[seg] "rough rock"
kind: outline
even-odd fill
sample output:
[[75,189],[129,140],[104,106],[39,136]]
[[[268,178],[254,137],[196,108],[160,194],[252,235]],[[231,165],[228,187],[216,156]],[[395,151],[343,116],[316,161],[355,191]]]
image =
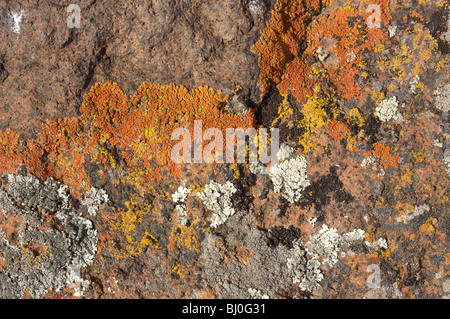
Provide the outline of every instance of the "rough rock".
[[[36,4],[27,1],[0,3],[0,118],[1,122],[0,143],[0,298],[296,298],[449,298],[450,294],[450,209],[450,122],[448,106],[449,70],[449,1],[264,0],[99,2],[94,0],[81,2],[81,28],[69,29],[66,24],[68,2]],[[205,162],[226,149],[228,128],[248,133],[272,130],[270,136],[258,135],[258,162]],[[182,162],[174,162],[174,142]],[[250,146],[243,157],[252,157]],[[174,131],[180,140],[172,141]],[[263,161],[267,156],[277,161]]]
[[[104,2],[92,0],[77,1],[80,8],[80,28],[69,28],[66,21],[71,19],[72,11],[66,11],[72,1],[61,1],[57,3],[26,1],[3,1],[0,5],[0,35],[2,39],[0,46],[0,97],[2,104],[0,121],[2,130],[8,127],[31,137],[41,130],[41,124],[45,120],[77,115],[84,95],[94,83],[110,80],[120,83],[123,90],[128,94],[133,93],[144,80],[149,79],[155,83],[184,85],[190,88],[207,85],[223,90],[227,95],[239,85],[246,83],[244,92],[247,99],[256,100],[258,94],[255,89],[258,72],[255,55],[250,52],[250,47],[257,39],[264,24],[264,17],[270,16],[270,4],[260,1],[253,1],[251,5],[244,1],[237,0],[215,1],[158,0],[152,1]],[[21,11],[21,19],[13,17]]]

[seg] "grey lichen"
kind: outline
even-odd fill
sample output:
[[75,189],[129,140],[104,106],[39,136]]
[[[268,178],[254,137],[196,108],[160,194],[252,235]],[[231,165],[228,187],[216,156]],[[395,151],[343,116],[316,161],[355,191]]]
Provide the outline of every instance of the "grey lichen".
[[[98,235],[93,226],[92,222],[70,209],[70,197],[66,186],[50,178],[42,183],[33,175],[24,176],[8,174],[7,177],[8,185],[7,189],[0,189],[0,212],[23,218],[18,234],[19,241],[17,245],[11,244],[3,230],[0,230],[0,255],[8,266],[0,275],[0,298],[21,298],[27,289],[32,298],[39,298],[50,289],[58,291],[72,282],[71,266],[84,267],[92,264],[97,248]],[[48,220],[54,218],[56,223],[60,225],[61,229],[52,228],[41,230],[37,228],[44,225],[42,218],[45,214]],[[37,244],[44,247],[44,251],[37,255],[29,248]]]
[[[286,258],[293,257],[293,253],[284,245],[279,245],[274,248],[269,246],[265,233],[252,227],[244,226],[244,230],[237,232],[227,232],[225,239],[214,232],[208,232],[201,244],[200,263],[202,280],[204,284],[208,286],[213,285],[217,290],[222,298],[272,298],[276,295],[279,290],[291,286],[293,272],[286,267]],[[229,229],[241,228],[252,216],[240,210],[223,226]],[[252,252],[248,261],[242,262],[235,258],[233,249],[237,243]],[[219,247],[225,245],[229,260],[224,263],[224,257]]]
[[98,212],[100,204],[107,203],[109,200],[108,196],[105,190],[93,187],[86,192],[86,196],[81,200],[81,204],[85,206],[91,216],[95,216]]
[[253,162],[249,165],[249,169],[251,173],[256,175],[262,173],[264,168],[264,167],[261,163],[257,162]]
[[329,228],[325,223],[318,232],[311,236],[309,241],[305,244],[305,249],[308,254],[314,258],[316,258],[326,265],[332,267],[338,260],[339,251],[346,248],[356,241],[361,241],[365,238],[363,230],[359,229],[340,235],[336,228]]
[[299,284],[301,290],[309,292],[321,288],[320,284],[324,277],[320,269],[322,264],[331,268],[338,260],[338,254],[341,249],[347,249],[353,242],[364,239],[364,231],[359,229],[340,235],[335,228],[330,228],[326,225],[322,225],[324,226],[315,234],[311,236],[309,241],[303,246],[302,240],[296,240],[293,242],[292,257],[287,259],[287,267],[293,275],[292,280],[293,284]]
[[450,147],[447,147],[444,152],[444,156],[443,161],[446,166],[446,172],[449,177],[450,177]]
[[435,104],[437,108],[441,111],[447,114],[450,110],[450,83],[447,83],[447,84],[440,87],[434,91],[435,99]]
[[305,251],[303,248],[303,243],[299,238],[298,240],[294,240],[293,244],[293,248],[291,249],[292,257],[287,258],[287,268],[291,271],[293,275],[292,280],[294,284],[301,282],[301,278],[305,275],[307,260],[305,255]]

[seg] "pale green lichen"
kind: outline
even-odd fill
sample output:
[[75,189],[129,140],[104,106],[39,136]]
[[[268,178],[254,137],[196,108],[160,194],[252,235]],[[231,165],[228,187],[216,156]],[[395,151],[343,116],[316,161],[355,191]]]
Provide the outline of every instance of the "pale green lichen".
[[[82,268],[92,264],[97,248],[98,235],[91,221],[70,209],[71,199],[66,186],[50,178],[42,183],[33,175],[24,176],[8,174],[7,178],[8,184],[7,189],[0,189],[0,211],[5,214],[14,215],[23,219],[18,233],[19,245],[14,245],[9,242],[3,230],[0,230],[0,254],[8,267],[0,275],[0,298],[21,298],[27,289],[32,298],[39,298],[50,289],[57,291],[68,285],[72,284],[72,270],[74,266]],[[42,215],[55,216],[62,228],[61,230],[53,229],[39,230],[38,226],[43,226]],[[37,256],[28,248],[33,244],[39,244],[44,246],[46,251]]]
[[435,99],[435,106],[441,111],[447,114],[450,110],[450,83],[449,83],[444,86],[439,87],[439,88],[434,91]]
[[211,218],[211,227],[215,228],[216,227],[224,223],[231,216],[235,213],[232,203],[231,197],[237,190],[233,184],[228,181],[222,185],[212,180],[205,188],[204,192],[199,192],[198,195],[201,200],[206,207],[214,212]]
[[325,265],[332,266],[338,261],[338,256],[341,249],[345,249],[355,241],[362,241],[364,238],[364,231],[360,229],[357,229],[351,232],[345,233],[342,235],[339,234],[336,228],[330,228],[326,225],[322,225],[322,228],[316,233],[310,236],[310,240],[306,243],[305,248],[306,252],[311,256],[319,260]]
[[293,149],[287,146],[281,145],[278,155],[280,163],[272,167],[270,171],[270,175],[274,188],[274,192],[277,193],[284,189],[282,196],[291,203],[297,202],[302,196],[302,192],[306,187],[310,185],[310,182],[307,175],[307,162],[305,157],[301,156],[295,156],[292,158],[288,158],[293,156]]
[[390,97],[392,98],[382,100],[375,110],[377,116],[381,121],[386,122],[392,120],[398,120],[402,119],[402,116],[398,109],[398,103],[399,103],[396,96]]
[[179,224],[184,225],[186,225],[187,221],[186,202],[188,196],[192,191],[192,189],[189,189],[182,186],[181,185],[173,195],[172,193],[172,198],[173,202],[177,204],[175,208],[176,209],[180,216],[179,220]]
[[324,224],[321,229],[315,234],[311,236],[309,241],[304,246],[300,239],[294,241],[292,250],[293,256],[287,259],[287,267],[294,275],[292,279],[294,284],[298,284],[303,291],[313,292],[312,291],[320,288],[320,283],[324,277],[320,269],[321,264],[331,267],[338,261],[338,255],[341,249],[346,249],[352,244],[357,241],[362,241],[364,238],[364,231],[359,229],[340,235],[335,228],[329,228]]

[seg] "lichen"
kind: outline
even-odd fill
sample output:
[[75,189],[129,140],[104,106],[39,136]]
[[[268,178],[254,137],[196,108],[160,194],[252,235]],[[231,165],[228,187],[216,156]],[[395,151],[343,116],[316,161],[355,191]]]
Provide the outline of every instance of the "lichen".
[[270,298],[267,294],[263,294],[260,290],[251,288],[249,288],[248,291],[250,295],[251,299],[270,299]]
[[398,168],[398,164],[399,154],[393,155],[391,152],[391,147],[385,145],[381,143],[374,143],[373,150],[363,154],[366,158],[361,165],[364,164],[363,168],[374,162],[374,159],[376,159],[380,166],[382,170],[388,169],[390,167]]
[[266,27],[262,32],[259,41],[251,48],[259,57],[260,74],[258,83],[263,96],[267,93],[270,87],[274,84],[279,84],[285,71],[292,75],[294,78],[286,77],[292,84],[296,84],[297,90],[296,94],[299,98],[303,96],[305,89],[307,93],[309,89],[307,85],[303,85],[307,78],[304,73],[305,68],[300,67],[305,64],[302,60],[295,58],[300,49],[300,43],[306,39],[306,27],[303,21],[310,19],[320,11],[320,1],[316,0],[310,0],[299,2],[292,0],[280,0],[275,4],[271,19],[267,22]]
[[110,200],[105,190],[96,188],[94,187],[90,187],[92,188],[86,191],[86,196],[81,200],[81,204],[87,207],[88,211],[91,216],[96,216],[99,210],[99,206],[104,203],[106,203]]
[[398,103],[399,103],[396,96],[390,97],[392,98],[382,100],[375,110],[377,116],[381,121],[386,122],[391,120],[398,120],[402,119],[402,116],[398,109]]
[[24,11],[22,10],[20,10],[16,12],[12,12],[10,15],[10,25],[13,32],[17,34],[20,33],[21,27],[20,25],[24,16]]
[[188,189],[180,185],[176,192],[172,194],[172,199],[175,204],[176,202],[176,207],[175,207],[180,216],[179,220],[179,224],[182,225],[186,225],[187,221],[186,202],[188,196],[192,191],[192,189]]
[[[58,291],[72,282],[72,265],[82,268],[91,265],[97,250],[97,244],[98,236],[92,222],[73,210],[70,206],[71,199],[66,186],[50,178],[42,183],[33,175],[24,176],[7,174],[8,186],[7,190],[0,190],[0,212],[24,218],[19,230],[19,236],[18,246],[10,243],[3,230],[0,230],[0,251],[8,267],[0,275],[0,298],[21,298],[26,291],[34,298],[39,298],[50,289]],[[42,217],[51,218],[52,214],[56,218],[55,222],[60,223],[63,229],[56,228],[44,229],[46,225]],[[36,244],[43,245],[44,251],[37,255],[32,251],[31,246]]]
[[[278,154],[280,156],[280,163],[272,167],[270,171],[270,175],[274,188],[274,192],[277,193],[283,190],[282,196],[291,203],[297,202],[302,196],[302,192],[306,187],[310,185],[310,182],[307,175],[307,163],[306,158],[300,155],[292,158],[286,159],[287,154],[292,154],[292,151],[286,151],[284,150],[289,149],[284,146]],[[281,160],[282,157],[285,160]]]
[[446,113],[450,112],[450,84],[446,84],[446,85],[440,87],[434,91],[435,99],[435,104],[437,108],[441,111]]
[[385,238],[379,238],[377,241],[373,242],[365,241],[365,243],[367,246],[376,250],[381,249],[387,249],[388,247],[388,246],[387,242]]
[[292,250],[292,257],[287,258],[287,268],[293,273],[292,282],[295,284],[301,282],[301,278],[305,275],[306,267],[307,260],[305,256],[305,251],[303,247],[303,242],[299,239],[293,241],[292,246],[291,252]]
[[198,195],[202,202],[208,209],[213,211],[214,213],[211,217],[211,227],[215,228],[216,227],[224,223],[231,216],[235,213],[235,209],[232,206],[232,202],[231,197],[237,190],[233,184],[228,181],[224,184],[220,184],[214,181],[212,181],[205,186],[205,190],[203,192],[199,192]]
[[362,241],[364,238],[364,230],[359,229],[340,235],[336,228],[329,228],[325,223],[318,232],[311,236],[309,240],[305,245],[305,249],[308,254],[314,258],[316,258],[326,265],[333,266],[338,260],[338,256],[341,249],[346,248],[352,243],[356,241]]

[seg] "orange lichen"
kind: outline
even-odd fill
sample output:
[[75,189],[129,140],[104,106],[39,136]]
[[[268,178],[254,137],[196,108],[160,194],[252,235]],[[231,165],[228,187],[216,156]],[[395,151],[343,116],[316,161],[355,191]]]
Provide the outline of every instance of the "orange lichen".
[[306,38],[306,26],[304,21],[312,18],[312,13],[316,14],[320,11],[321,0],[307,0],[303,1],[289,0],[279,0],[276,4],[272,13],[271,19],[267,22],[266,27],[261,33],[260,40],[251,48],[259,57],[260,74],[258,83],[264,97],[271,85],[281,83],[282,76],[285,71],[287,64],[293,60],[298,54],[300,49],[300,45]]
[[15,171],[22,162],[20,158],[22,154],[22,150],[23,146],[19,139],[19,134],[7,128],[4,132],[0,132],[0,170],[2,171],[11,172]]
[[220,104],[226,101],[227,97],[209,87],[201,87],[190,92],[184,87],[172,84],[167,86],[155,85],[147,80],[129,100],[117,83],[109,82],[95,84],[84,97],[79,118],[72,117],[44,122],[42,131],[34,141],[20,141],[18,134],[8,129],[4,133],[0,133],[0,170],[14,174],[23,164],[27,171],[42,179],[52,176],[68,185],[74,195],[78,196],[90,187],[85,166],[87,159],[97,164],[103,164],[102,174],[111,170],[121,171],[122,181],[142,186],[145,182],[152,183],[159,180],[166,171],[174,177],[180,177],[182,167],[171,161],[170,154],[171,148],[175,142],[171,140],[171,133],[178,128],[188,128],[193,136],[193,120],[203,120],[203,130],[213,127],[217,128],[225,134],[226,128],[241,128],[246,129],[255,125],[253,111],[249,111],[245,115],[225,113],[219,109]]
[[336,142],[344,138],[346,133],[350,130],[349,129],[346,124],[339,122],[335,119],[331,119],[330,124],[328,124],[327,129],[328,133],[334,140]]
[[[368,26],[367,20],[372,14],[368,8],[369,4],[356,8],[349,4],[333,9],[330,14],[323,15],[314,21],[313,17],[320,11],[322,6],[330,5],[330,1],[313,1],[279,0],[275,6],[270,20],[262,32],[259,41],[251,48],[259,57],[260,74],[258,83],[264,97],[272,85],[276,85],[281,94],[291,93],[299,102],[312,95],[312,89],[315,84],[327,82],[336,88],[342,98],[347,99],[355,98],[361,99],[364,93],[360,88],[357,82],[357,78],[367,73],[363,70],[365,66],[361,52],[368,50],[375,50],[389,40],[386,30]],[[321,69],[319,77],[308,64],[308,57],[316,56],[320,50],[329,50],[336,58],[325,62],[319,57],[323,64],[315,69]],[[380,6],[380,18],[386,25],[391,20],[389,3],[385,0],[379,0],[371,3]]]
[[282,78],[282,80],[278,86],[279,92],[282,94],[286,94],[291,93],[299,102],[306,98],[312,95],[313,90],[310,88],[313,84],[312,80],[309,79],[307,64],[302,60],[298,58],[294,58],[294,59],[288,66]]
[[380,143],[376,143],[374,146],[373,150],[363,154],[366,157],[371,156],[376,157],[382,169],[387,169],[390,167],[398,168],[398,162],[399,154],[395,155],[395,156],[391,154],[391,147],[389,146],[385,146],[384,144]]
[[[164,177],[178,178],[182,176],[182,166],[171,159],[172,146],[179,141],[172,141],[172,132],[179,128],[187,128],[191,137],[191,147],[194,134],[194,120],[202,120],[202,132],[210,128],[218,129],[225,137],[228,128],[241,128],[246,130],[255,126],[254,114],[252,110],[242,114],[226,113],[219,107],[226,102],[228,97],[208,87],[201,87],[190,91],[182,86],[153,84],[149,81],[144,82],[130,98],[121,90],[117,83],[109,82],[95,84],[84,97],[79,117],[71,117],[45,122],[42,127],[42,131],[35,140],[21,141],[19,134],[7,129],[4,133],[0,132],[0,170],[4,172],[15,173],[23,169],[43,180],[52,177],[66,184],[74,197],[81,198],[91,186],[88,169],[89,164],[96,164],[99,174],[105,178],[108,174],[114,186],[123,182],[135,186],[135,191],[125,203],[127,209],[118,212],[117,216],[109,221],[110,230],[120,231],[126,241],[125,249],[116,253],[120,257],[131,257],[138,256],[150,246],[160,248],[158,240],[149,233],[142,229],[142,218],[156,208],[141,204],[144,193],[149,193],[159,198],[170,199],[170,192],[158,193],[158,182]],[[179,231],[171,240],[175,240],[178,246],[184,246],[198,252],[197,236],[192,223],[190,227],[180,226]]]
[[359,70],[364,67],[360,53],[365,50],[373,50],[378,43],[387,40],[387,35],[378,28],[368,28],[365,21],[368,15],[367,12],[358,10],[350,5],[334,9],[331,14],[322,16],[317,20],[313,21],[308,32],[308,47],[305,51],[305,54],[315,55],[324,39],[329,39],[335,43],[331,49],[336,55],[338,59],[337,64],[328,64],[325,66],[326,72],[326,78],[334,84],[344,99],[361,98],[363,93],[354,78],[359,74]]

